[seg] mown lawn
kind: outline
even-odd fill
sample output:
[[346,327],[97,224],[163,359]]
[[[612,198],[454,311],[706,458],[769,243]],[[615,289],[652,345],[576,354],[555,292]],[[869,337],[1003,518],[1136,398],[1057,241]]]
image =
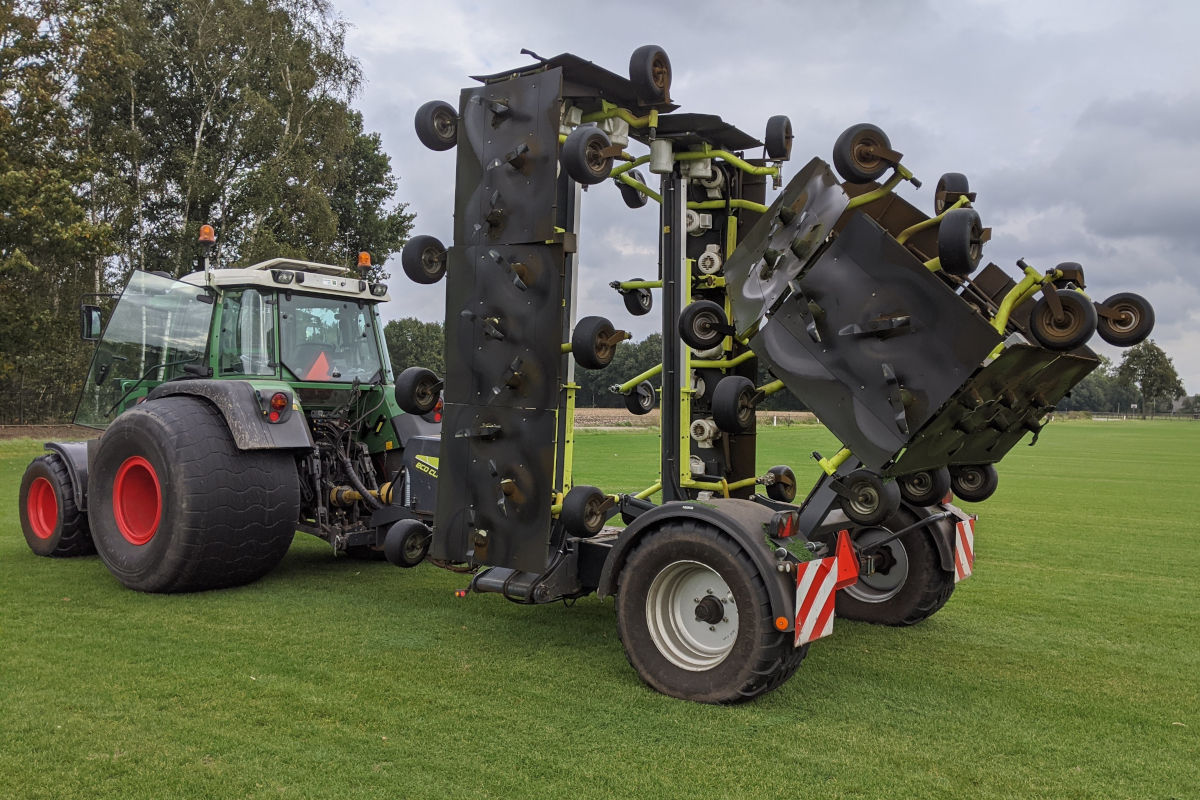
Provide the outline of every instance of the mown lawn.
[[[426,565],[413,570],[333,558],[318,540],[299,537],[279,570],[252,587],[187,596],[147,596],[122,589],[95,557],[65,561],[35,558],[20,535],[15,502],[20,475],[39,443],[0,443],[0,798],[406,797],[995,798],[1194,798],[1200,795],[1200,522],[1200,423],[1055,423],[1036,448],[1019,447],[1001,466],[1001,489],[979,512],[977,570],[936,617],[904,631],[840,621],[785,687],[747,706],[715,709],[655,695],[640,683],[619,649],[611,603],[588,598],[572,606],[518,607],[496,596],[453,597],[467,579]],[[639,489],[652,481],[657,459],[654,433],[622,431],[579,434],[580,479],[613,490]],[[807,453],[834,448],[832,436],[816,425],[762,430],[762,466],[791,462],[805,484],[814,469]]]

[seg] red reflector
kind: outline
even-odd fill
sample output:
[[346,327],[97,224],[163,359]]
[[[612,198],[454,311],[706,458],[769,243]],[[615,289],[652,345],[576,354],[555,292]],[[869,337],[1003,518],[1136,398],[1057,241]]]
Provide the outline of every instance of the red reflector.
[[286,393],[280,392],[276,392],[270,399],[270,408],[276,411],[283,411],[288,405],[289,399]]
[[455,597],[460,598],[464,598],[468,595],[466,590],[455,590]]
[[268,418],[270,422],[278,422],[280,418],[280,413],[274,410],[268,413]]

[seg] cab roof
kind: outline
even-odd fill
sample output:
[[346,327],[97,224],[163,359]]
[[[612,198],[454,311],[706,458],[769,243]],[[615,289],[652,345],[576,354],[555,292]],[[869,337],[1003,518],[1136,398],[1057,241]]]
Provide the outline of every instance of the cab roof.
[[[242,268],[225,268],[194,272],[179,278],[182,282],[199,286],[211,285],[217,288],[256,287],[291,290],[335,297],[351,297],[371,302],[385,302],[390,299],[384,284],[372,284],[360,278],[351,270],[338,266],[288,258],[274,258]],[[372,294],[372,286],[383,286],[383,294]]]

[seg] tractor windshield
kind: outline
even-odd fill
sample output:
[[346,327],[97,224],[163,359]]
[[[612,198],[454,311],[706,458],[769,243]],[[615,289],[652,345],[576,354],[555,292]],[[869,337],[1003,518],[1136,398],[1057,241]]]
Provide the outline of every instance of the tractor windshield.
[[123,410],[139,400],[153,387],[166,380],[200,372],[203,367],[209,328],[214,306],[202,288],[137,270],[131,277],[114,310],[96,350],[75,417],[76,424],[104,428]]
[[369,382],[384,373],[374,322],[373,306],[359,301],[291,294],[280,298],[280,340],[283,365],[299,380],[306,381],[349,383],[357,379],[361,382]]

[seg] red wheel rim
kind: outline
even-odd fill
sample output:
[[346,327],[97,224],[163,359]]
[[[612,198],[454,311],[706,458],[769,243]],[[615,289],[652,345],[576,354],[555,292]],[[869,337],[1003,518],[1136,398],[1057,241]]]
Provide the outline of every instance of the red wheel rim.
[[162,505],[161,487],[153,466],[142,456],[134,456],[127,459],[118,470],[114,483],[113,494],[113,506],[115,521],[122,536],[133,545],[143,545],[151,540],[156,533],[161,519]]
[[57,525],[58,515],[58,502],[53,486],[45,477],[36,477],[30,486],[27,499],[27,514],[30,526],[35,536],[41,539],[49,539],[53,534]]

